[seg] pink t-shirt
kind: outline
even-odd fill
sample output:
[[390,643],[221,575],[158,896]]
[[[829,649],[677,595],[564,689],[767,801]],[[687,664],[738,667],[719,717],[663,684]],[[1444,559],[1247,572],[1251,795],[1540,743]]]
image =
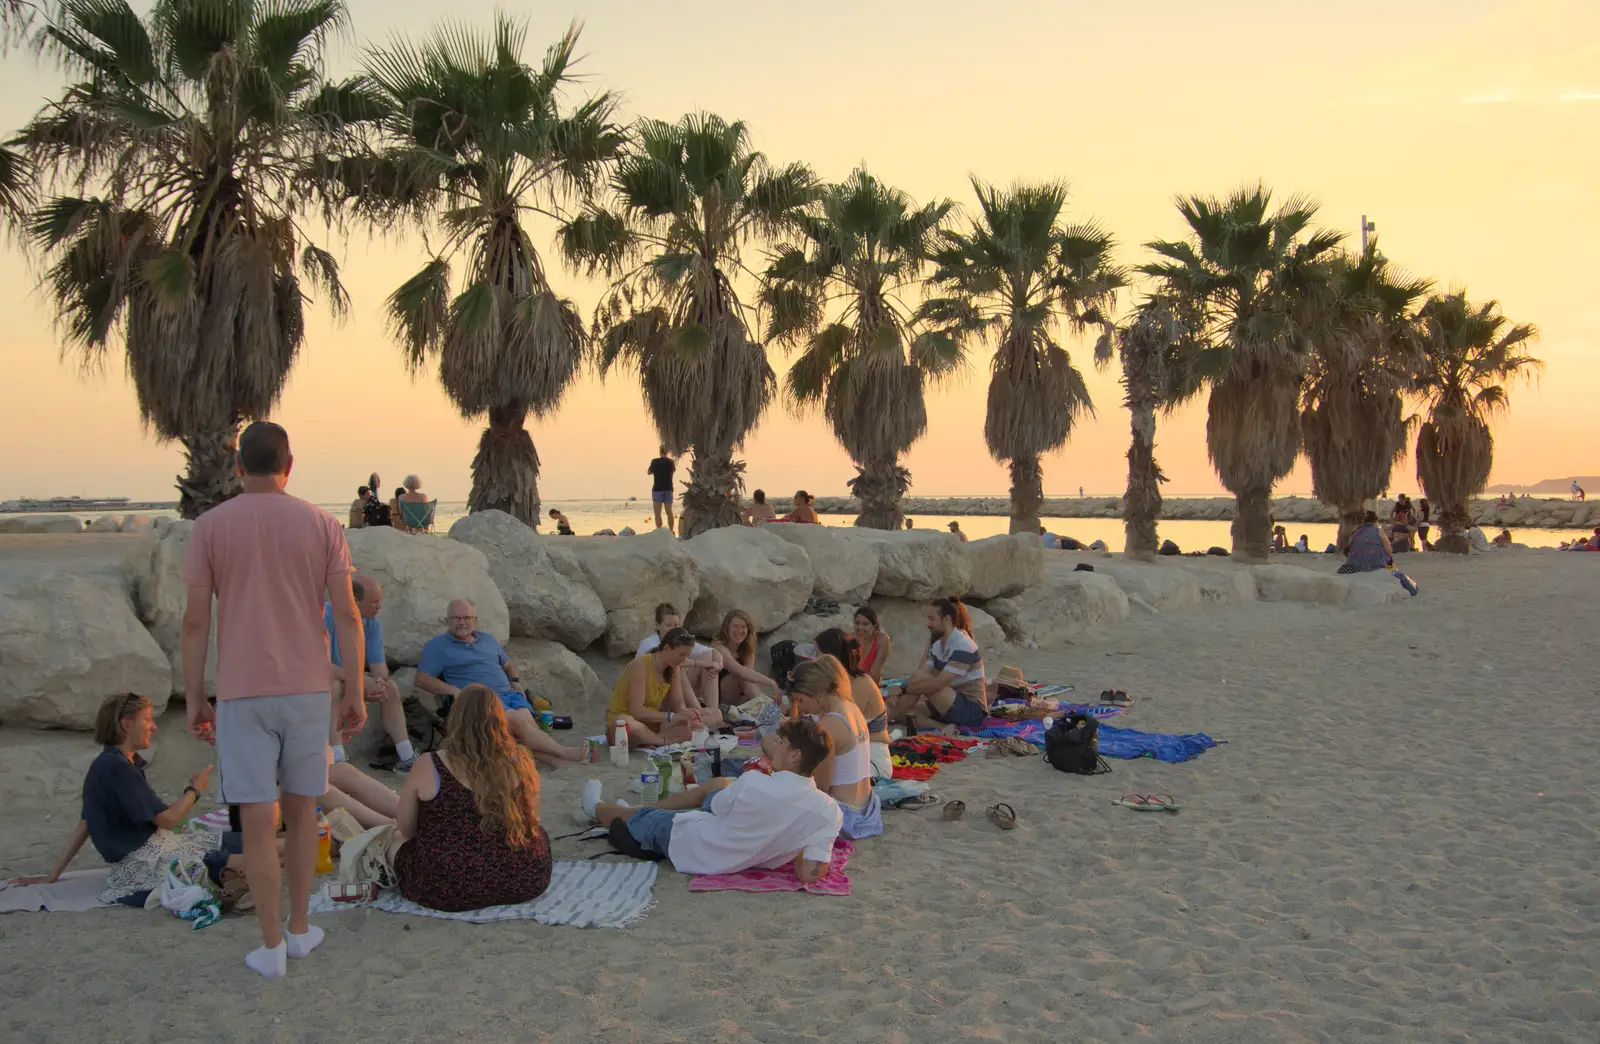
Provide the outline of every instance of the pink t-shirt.
[[342,525],[314,505],[285,493],[245,493],[205,513],[195,523],[182,576],[187,587],[210,587],[217,597],[217,699],[323,692],[330,688],[329,648],[322,610],[327,586],[347,581],[352,568]]

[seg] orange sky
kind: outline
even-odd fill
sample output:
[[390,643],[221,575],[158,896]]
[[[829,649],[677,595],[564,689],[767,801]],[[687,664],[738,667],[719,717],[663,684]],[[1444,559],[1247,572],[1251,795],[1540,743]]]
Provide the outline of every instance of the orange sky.
[[[1560,0],[1324,4],[1158,2],[1140,5],[999,2],[981,13],[970,3],[817,2],[799,7],[695,0],[666,4],[637,1],[550,6],[530,15],[531,59],[575,16],[585,22],[582,69],[593,85],[624,92],[628,111],[668,119],[702,106],[751,124],[757,144],[776,161],[804,160],[834,179],[863,159],[877,176],[923,199],[947,195],[966,205],[968,173],[995,181],[1067,177],[1075,217],[1094,217],[1116,232],[1124,262],[1141,261],[1143,241],[1180,234],[1172,194],[1223,191],[1251,179],[1318,198],[1325,223],[1353,233],[1363,212],[1377,222],[1385,253],[1403,268],[1499,301],[1511,317],[1540,326],[1541,383],[1514,389],[1512,415],[1497,425],[1496,482],[1600,472],[1588,445],[1589,390],[1600,373],[1600,306],[1593,290],[1592,245],[1599,240],[1600,5]],[[277,417],[295,439],[297,492],[320,501],[347,498],[374,468],[392,485],[413,470],[438,497],[464,499],[479,426],[459,419],[430,376],[411,381],[378,316],[383,297],[422,264],[420,243],[357,236],[335,248],[355,302],[351,320],[336,326],[319,307]],[[0,497],[72,494],[170,498],[182,455],[142,432],[119,355],[90,377],[61,358],[35,273],[12,246],[0,251],[0,366]],[[634,383],[626,375],[577,383],[557,416],[536,427],[544,498],[642,495],[655,440]],[[931,431],[908,456],[917,494],[1003,493],[1008,480],[981,442],[986,358],[964,380],[933,398]],[[853,470],[818,418],[798,420],[775,408],[746,447],[751,481],[772,490],[841,493]],[[1087,342],[1075,350],[1099,410],[1045,466],[1048,493],[1121,491],[1128,424],[1113,374],[1092,373]],[[1157,452],[1173,494],[1220,491],[1204,450],[1202,408],[1162,423]],[[440,8],[408,1],[353,0],[354,37],[335,48],[335,72],[352,68],[362,40],[424,31]],[[27,54],[0,63],[0,122],[20,126],[59,78]],[[556,286],[591,306],[595,291],[562,269],[548,251]],[[460,0],[450,11],[486,25],[494,6],[487,0]],[[1409,460],[1396,470],[1396,492],[1415,487]],[[1309,489],[1303,466],[1279,488]]]

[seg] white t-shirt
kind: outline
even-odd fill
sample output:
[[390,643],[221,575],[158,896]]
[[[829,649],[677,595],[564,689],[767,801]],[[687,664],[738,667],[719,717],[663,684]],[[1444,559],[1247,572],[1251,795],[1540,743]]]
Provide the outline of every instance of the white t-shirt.
[[[653,632],[640,641],[636,651],[636,657],[643,656],[654,651],[659,648],[661,639],[659,635]],[[691,656],[698,659],[714,651],[709,647],[697,642],[693,647]]]
[[839,802],[818,790],[811,778],[782,771],[769,775],[754,771],[741,774],[731,785],[712,796],[711,811],[695,810],[675,815],[667,853],[675,869],[686,874],[734,873],[753,868],[779,867],[792,862],[797,852],[818,863],[830,862],[833,842],[843,824]]

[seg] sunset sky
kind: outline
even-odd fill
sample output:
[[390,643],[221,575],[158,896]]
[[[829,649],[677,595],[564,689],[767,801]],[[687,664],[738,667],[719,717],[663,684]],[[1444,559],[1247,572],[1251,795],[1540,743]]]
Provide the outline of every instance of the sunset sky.
[[[1124,263],[1140,262],[1146,240],[1180,235],[1174,193],[1217,193],[1260,178],[1282,196],[1301,191],[1321,201],[1321,221],[1354,237],[1362,213],[1375,220],[1384,252],[1403,269],[1499,302],[1513,320],[1537,323],[1546,370],[1537,384],[1513,388],[1511,416],[1496,426],[1495,483],[1600,472],[1591,444],[1600,361],[1600,306],[1593,250],[1600,241],[1600,4],[1570,0],[1295,3],[1231,0],[1144,3],[818,1],[808,4],[637,1],[539,5],[528,14],[530,61],[575,18],[584,23],[581,89],[621,91],[627,113],[669,119],[702,107],[749,123],[757,145],[778,163],[801,159],[832,180],[859,164],[919,199],[972,200],[967,180],[1068,179],[1074,218],[1094,218],[1115,232]],[[458,417],[430,373],[411,379],[379,316],[382,299],[423,262],[421,239],[371,239],[364,232],[330,245],[340,259],[355,311],[338,326],[314,303],[305,348],[275,418],[289,428],[297,457],[295,491],[314,500],[346,500],[374,469],[391,485],[415,471],[433,496],[464,499],[480,424]],[[182,453],[142,431],[119,353],[95,374],[62,357],[35,269],[9,244],[0,247],[0,445],[0,498],[72,494],[171,499]],[[656,441],[631,374],[577,382],[557,415],[535,427],[544,499],[644,495]],[[968,377],[931,399],[932,429],[907,458],[917,494],[1004,493],[1008,479],[981,441],[988,359],[978,357]],[[1044,464],[1047,493],[1118,492],[1124,487],[1127,417],[1113,372],[1094,373],[1086,341],[1073,346],[1099,412]],[[751,481],[770,490],[841,493],[853,469],[818,417],[798,419],[775,407],[745,448]],[[352,0],[353,32],[332,50],[332,73],[354,69],[365,41],[425,32],[440,12],[487,26],[493,3]],[[1203,406],[1161,423],[1157,451],[1172,494],[1221,491],[1204,451]],[[20,127],[61,78],[26,51],[0,61],[0,123]],[[597,290],[562,268],[552,246],[546,254],[556,287],[590,310]],[[1396,469],[1395,492],[1416,488],[1410,461]],[[1309,490],[1303,465],[1279,488]]]

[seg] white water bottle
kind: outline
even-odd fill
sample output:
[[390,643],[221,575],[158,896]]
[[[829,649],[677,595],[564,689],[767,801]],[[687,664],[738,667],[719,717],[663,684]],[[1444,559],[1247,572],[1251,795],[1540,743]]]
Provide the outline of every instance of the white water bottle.
[[610,745],[610,757],[612,764],[621,767],[626,767],[629,762],[629,752],[626,723],[624,719],[618,718],[615,723]]

